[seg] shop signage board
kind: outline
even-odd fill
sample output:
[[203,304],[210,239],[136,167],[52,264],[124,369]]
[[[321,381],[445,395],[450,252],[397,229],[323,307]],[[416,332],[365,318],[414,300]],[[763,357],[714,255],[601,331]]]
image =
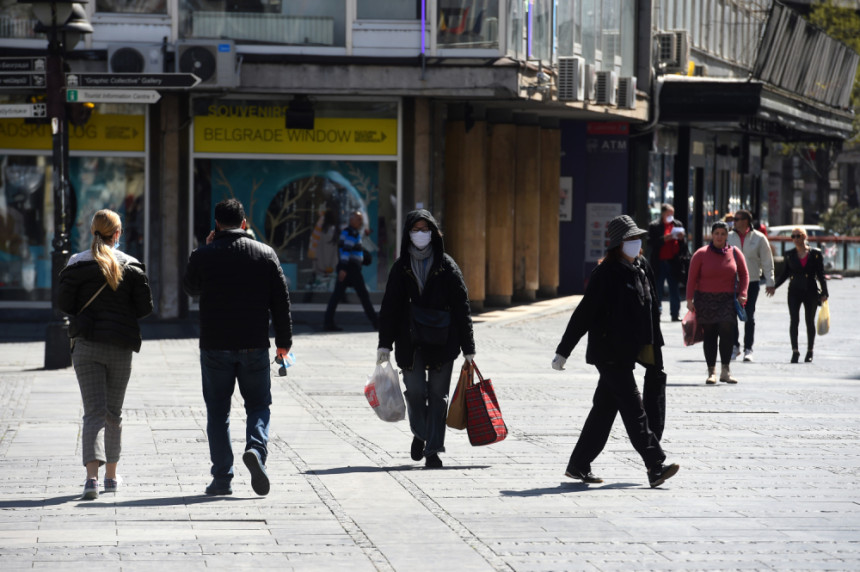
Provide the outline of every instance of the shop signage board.
[[81,73],[77,74],[66,74],[66,83],[67,89],[85,88],[116,89],[184,89],[193,87],[200,83],[200,78],[194,74],[184,73],[140,74],[116,73]]
[[156,103],[160,99],[161,95],[156,90],[136,89],[67,89],[66,94],[67,102],[115,103],[127,103],[150,104]]
[[0,105],[0,118],[43,118],[47,116],[46,104],[41,103],[35,104],[8,104]]
[[32,73],[28,72],[16,73],[1,72],[0,75],[0,88],[28,88],[26,89],[39,88],[44,89],[46,86],[46,75],[43,73]]
[[[85,125],[79,126],[69,125],[69,146],[71,151],[99,151],[144,152],[146,148],[146,126],[144,114],[129,115],[93,113]],[[27,123],[25,118],[13,118],[0,121],[0,149],[21,149],[50,151],[52,147],[51,125],[37,124]]]
[[44,57],[40,57],[28,58],[25,57],[21,58],[0,58],[0,72],[31,72],[44,73],[46,70],[46,61]]

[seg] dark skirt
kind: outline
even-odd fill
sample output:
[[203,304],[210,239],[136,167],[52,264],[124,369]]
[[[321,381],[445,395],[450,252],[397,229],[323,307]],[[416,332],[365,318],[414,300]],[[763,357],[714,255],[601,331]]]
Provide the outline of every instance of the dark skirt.
[[730,321],[737,319],[734,303],[735,295],[733,292],[720,292],[716,293],[696,291],[694,295],[694,303],[696,316],[698,324],[711,324]]

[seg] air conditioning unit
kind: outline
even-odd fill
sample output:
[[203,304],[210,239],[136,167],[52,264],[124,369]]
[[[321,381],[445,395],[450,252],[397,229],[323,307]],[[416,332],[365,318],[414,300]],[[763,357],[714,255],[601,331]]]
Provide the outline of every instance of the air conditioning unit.
[[619,108],[634,109],[636,104],[636,76],[629,76],[618,78],[617,99]]
[[584,90],[584,99],[587,101],[595,101],[595,94],[596,74],[594,64],[586,64],[585,67]]
[[660,69],[666,73],[687,73],[687,63],[689,59],[689,38],[686,30],[676,30],[671,32],[658,33],[656,36],[658,47],[657,62]]
[[239,77],[236,68],[236,52],[234,43],[230,40],[208,40],[184,40],[176,43],[175,69],[176,73],[192,73],[198,76],[201,81],[195,88],[228,88],[238,86]]
[[583,101],[585,92],[585,64],[583,58],[573,57],[559,57],[558,62],[557,91],[559,101]]
[[616,105],[617,74],[613,71],[596,71],[595,94],[596,103],[603,105]]
[[114,44],[108,45],[108,72],[113,73],[164,73],[164,56],[162,44],[130,44]]

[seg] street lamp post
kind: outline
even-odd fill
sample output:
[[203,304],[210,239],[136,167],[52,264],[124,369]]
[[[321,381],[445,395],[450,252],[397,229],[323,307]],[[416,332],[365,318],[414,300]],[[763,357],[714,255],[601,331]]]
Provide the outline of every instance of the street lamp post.
[[81,1],[61,0],[40,1],[34,0],[18,0],[18,2],[32,4],[33,12],[39,22],[34,31],[48,35],[48,54],[46,64],[46,105],[52,133],[52,183],[54,214],[54,236],[52,241],[51,284],[52,319],[47,328],[46,336],[44,365],[45,369],[60,369],[71,365],[68,335],[68,321],[58,308],[59,273],[68,261],[70,247],[67,206],[70,195],[70,187],[68,179],[68,128],[65,77],[65,51],[74,47],[84,33],[92,33],[93,29],[87,20]]

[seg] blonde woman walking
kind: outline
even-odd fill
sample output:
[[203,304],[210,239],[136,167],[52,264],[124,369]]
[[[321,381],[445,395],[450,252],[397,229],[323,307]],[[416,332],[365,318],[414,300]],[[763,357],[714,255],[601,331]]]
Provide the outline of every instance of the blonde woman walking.
[[82,452],[86,475],[83,498],[90,501],[99,497],[99,468],[105,464],[104,492],[116,492],[119,485],[117,469],[121,448],[121,413],[127,385],[131,374],[132,352],[140,352],[141,342],[138,320],[151,313],[153,306],[150,288],[143,263],[117,249],[122,232],[120,216],[115,212],[105,209],[94,214],[91,226],[93,238],[90,250],[74,254],[60,274],[58,301],[60,310],[73,316],[68,330],[72,342],[72,358],[81,393],[84,410],[82,437]]

